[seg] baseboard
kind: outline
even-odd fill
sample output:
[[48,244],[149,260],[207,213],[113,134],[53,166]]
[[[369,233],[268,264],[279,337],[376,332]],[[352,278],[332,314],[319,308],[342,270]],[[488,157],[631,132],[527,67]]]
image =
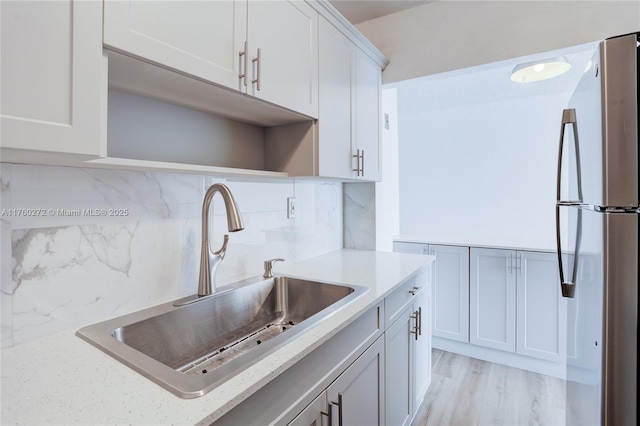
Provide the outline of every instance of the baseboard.
[[562,379],[566,379],[565,365],[545,360],[533,358],[528,356],[512,353],[461,342],[441,338],[434,336],[432,338],[432,347],[438,349],[494,363],[508,366]]

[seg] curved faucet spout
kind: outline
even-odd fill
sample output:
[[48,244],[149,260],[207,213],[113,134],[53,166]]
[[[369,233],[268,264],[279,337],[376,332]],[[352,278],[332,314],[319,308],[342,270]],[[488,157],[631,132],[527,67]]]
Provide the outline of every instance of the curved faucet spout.
[[209,242],[209,212],[211,203],[213,198],[216,193],[220,193],[223,199],[226,211],[228,227],[229,232],[236,232],[244,229],[243,222],[237,205],[228,187],[223,184],[213,184],[207,191],[204,198],[202,212],[202,240],[200,269],[198,291],[198,296],[206,296],[212,294],[215,288],[215,273],[220,263],[225,256],[229,237],[225,234],[223,245],[218,251],[214,252],[211,250]]

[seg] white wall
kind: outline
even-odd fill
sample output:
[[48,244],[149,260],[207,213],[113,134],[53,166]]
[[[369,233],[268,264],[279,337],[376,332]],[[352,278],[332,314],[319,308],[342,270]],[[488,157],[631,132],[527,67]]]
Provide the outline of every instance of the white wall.
[[[234,194],[244,219],[245,230],[231,234],[226,257],[218,269],[217,284],[222,285],[245,277],[262,274],[264,259],[282,257],[289,261],[310,257],[343,248],[342,184],[306,181],[250,182],[227,180],[207,176],[22,165],[1,163],[0,174],[2,209],[45,209],[45,216],[27,216],[8,213],[2,215],[0,241],[2,267],[1,298],[2,348],[67,329],[75,328],[196,292],[200,249],[201,202],[206,188],[216,182],[225,182]],[[222,199],[216,195],[213,206],[211,247],[218,249],[227,230]],[[56,209],[126,209],[124,216],[68,216]],[[286,219],[287,196],[297,198],[296,219]]]
[[606,0],[602,1],[445,1],[441,0],[362,23],[355,26],[391,60],[383,75],[383,82],[388,83],[434,74],[585,43],[640,30],[640,4],[637,0],[621,1]]
[[478,245],[489,245],[551,250],[555,248],[555,219],[554,215],[558,136],[561,110],[566,107],[570,91],[539,96],[513,98],[481,104],[472,104],[421,111],[406,111],[399,95],[400,224],[400,233],[423,237],[426,241]]
[[[393,237],[399,234],[399,197],[398,150],[398,125],[397,102],[397,90],[393,88],[387,88],[382,90],[381,101],[382,108],[381,155],[383,181],[375,183],[376,223],[376,251],[393,251]],[[389,128],[385,128],[385,116],[389,121]]]

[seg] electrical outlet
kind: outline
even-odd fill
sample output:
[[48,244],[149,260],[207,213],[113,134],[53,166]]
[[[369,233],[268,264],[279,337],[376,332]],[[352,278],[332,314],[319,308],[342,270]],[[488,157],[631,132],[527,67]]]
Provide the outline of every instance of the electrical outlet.
[[294,197],[288,197],[287,200],[287,218],[290,219],[294,219],[295,217],[297,207],[296,204],[296,198]]

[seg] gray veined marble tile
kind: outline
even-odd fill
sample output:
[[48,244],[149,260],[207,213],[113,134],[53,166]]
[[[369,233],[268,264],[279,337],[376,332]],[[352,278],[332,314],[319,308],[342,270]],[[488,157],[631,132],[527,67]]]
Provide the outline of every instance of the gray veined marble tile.
[[[342,184],[331,182],[238,182],[205,176],[40,166],[1,164],[3,201],[14,207],[77,209],[95,205],[127,209],[130,215],[116,218],[72,216],[26,217],[2,221],[2,343],[6,347],[70,328],[74,328],[196,292],[200,254],[202,198],[207,187],[214,182],[226,182],[237,197],[245,222],[245,230],[231,235],[228,253],[218,272],[218,283],[222,284],[262,273],[263,260],[274,257],[284,257],[291,262],[342,248],[343,195]],[[217,248],[227,230],[221,197],[215,197],[211,246]],[[295,219],[287,219],[286,200],[290,195],[298,197],[298,213]]]
[[375,238],[375,183],[350,183],[343,185],[344,196],[343,198],[344,202],[343,206],[344,212],[344,247],[349,248],[369,250],[375,250],[376,245]]

